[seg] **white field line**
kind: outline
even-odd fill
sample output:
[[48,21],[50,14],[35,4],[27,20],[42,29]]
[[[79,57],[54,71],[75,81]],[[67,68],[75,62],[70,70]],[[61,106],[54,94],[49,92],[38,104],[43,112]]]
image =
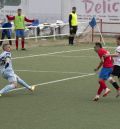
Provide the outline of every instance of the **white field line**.
[[[51,81],[43,83],[35,84],[34,86],[36,87],[45,85],[50,84],[59,83],[57,82],[62,82],[75,79],[87,77],[96,75],[94,74],[96,73],[91,73],[89,74],[83,75],[71,77],[58,80]],[[26,89],[23,87],[19,88],[17,88],[10,91],[10,92],[15,91]]]
[[16,60],[14,59],[19,59],[30,58],[34,57],[45,56],[57,54],[67,53],[79,51],[83,51],[92,50],[94,48],[90,48],[86,49],[82,49],[76,50],[62,51],[50,53],[41,54],[35,55],[31,55],[18,57],[11,58],[13,59]]
[[60,71],[45,71],[31,70],[14,70],[17,72],[25,72],[38,73],[57,73],[70,74],[89,74],[91,73],[87,73],[77,72],[72,72],[62,71],[64,72]]
[[[42,56],[47,56],[52,55],[65,53],[69,53],[73,52],[82,51],[93,50],[93,48],[86,48],[88,49],[83,49],[75,50],[61,51],[54,52],[52,53],[48,53],[35,55],[30,55],[26,56],[16,57],[12,58],[13,60],[18,59],[30,58]],[[116,48],[114,47],[104,47],[107,48]]]
[[88,55],[84,56],[68,56],[56,55],[47,55],[50,57],[55,57],[68,58],[87,58],[85,57],[92,58],[99,58],[96,56],[86,56]]

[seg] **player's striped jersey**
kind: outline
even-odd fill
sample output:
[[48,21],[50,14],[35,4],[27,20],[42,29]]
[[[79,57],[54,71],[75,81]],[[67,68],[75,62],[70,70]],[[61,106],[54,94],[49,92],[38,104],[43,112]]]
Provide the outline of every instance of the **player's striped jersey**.
[[[13,70],[12,65],[11,57],[11,53],[6,51],[5,51],[1,53],[0,58],[0,71],[1,73],[5,71],[6,70]],[[5,70],[6,60],[8,57],[10,59],[9,64],[9,65]]]
[[[114,65],[120,66],[120,56],[116,57],[113,58],[114,62]],[[120,46],[118,46],[115,51],[116,54],[119,54],[120,52]]]

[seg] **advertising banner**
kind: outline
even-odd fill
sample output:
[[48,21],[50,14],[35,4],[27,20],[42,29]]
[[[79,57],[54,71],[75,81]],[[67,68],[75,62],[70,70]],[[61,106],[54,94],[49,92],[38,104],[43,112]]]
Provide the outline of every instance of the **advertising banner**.
[[96,16],[98,20],[99,19],[103,19],[105,21],[118,21],[119,23],[120,19],[120,0],[74,0],[73,2],[72,0],[72,5],[76,6],[77,7],[77,11],[80,19],[88,19],[94,16]]

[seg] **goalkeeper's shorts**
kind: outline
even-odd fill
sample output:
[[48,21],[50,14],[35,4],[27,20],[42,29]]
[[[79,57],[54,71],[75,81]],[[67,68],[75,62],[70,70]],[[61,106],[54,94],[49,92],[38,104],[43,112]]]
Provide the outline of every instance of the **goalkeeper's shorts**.
[[7,70],[2,73],[3,78],[4,78],[10,82],[8,83],[17,82],[17,76],[14,72],[13,70]]

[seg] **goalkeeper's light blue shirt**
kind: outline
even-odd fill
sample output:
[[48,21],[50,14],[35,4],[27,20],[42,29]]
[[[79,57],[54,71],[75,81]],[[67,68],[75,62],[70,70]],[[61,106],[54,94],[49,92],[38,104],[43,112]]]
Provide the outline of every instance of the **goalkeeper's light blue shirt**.
[[[3,73],[6,71],[13,71],[12,63],[11,58],[11,53],[6,51],[5,51],[1,53],[0,58],[0,72]],[[9,58],[10,59],[9,64],[9,65],[5,70],[6,59]]]

